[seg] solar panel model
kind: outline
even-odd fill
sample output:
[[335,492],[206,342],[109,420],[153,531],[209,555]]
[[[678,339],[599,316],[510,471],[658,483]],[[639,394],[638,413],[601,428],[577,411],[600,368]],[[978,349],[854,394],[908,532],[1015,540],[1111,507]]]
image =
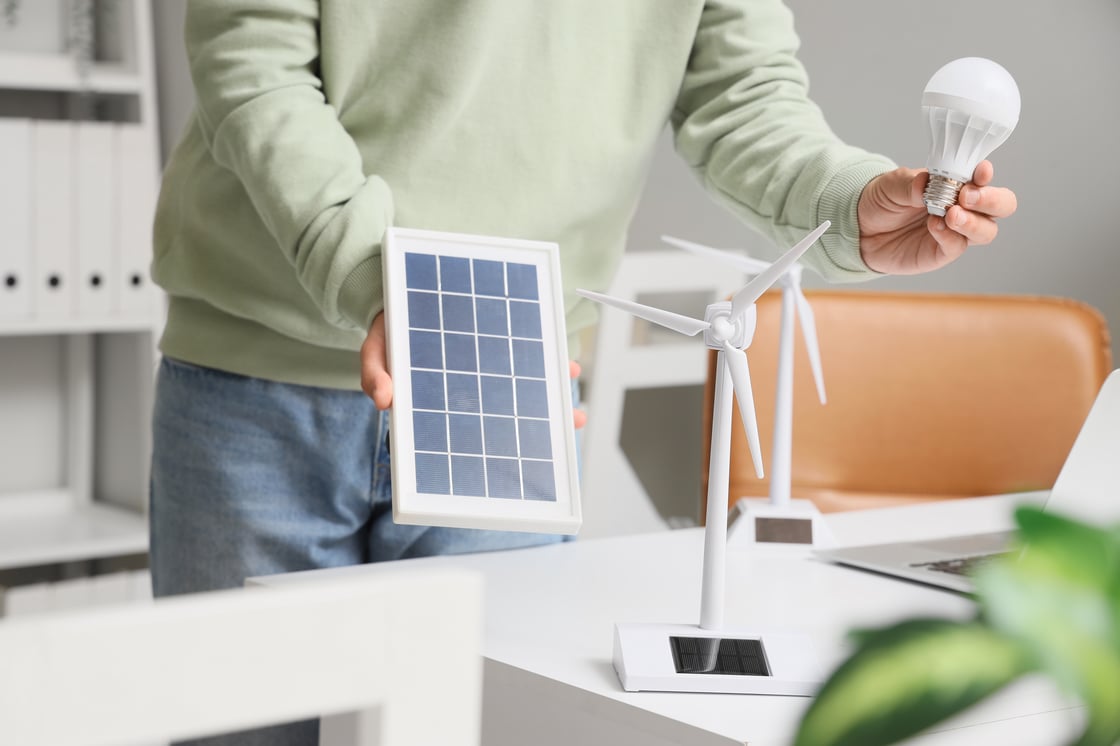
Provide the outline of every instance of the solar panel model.
[[383,244],[386,326],[390,375],[395,383],[390,428],[394,520],[398,523],[574,534],[579,530],[581,518],[569,367],[557,244],[551,243],[391,227]]

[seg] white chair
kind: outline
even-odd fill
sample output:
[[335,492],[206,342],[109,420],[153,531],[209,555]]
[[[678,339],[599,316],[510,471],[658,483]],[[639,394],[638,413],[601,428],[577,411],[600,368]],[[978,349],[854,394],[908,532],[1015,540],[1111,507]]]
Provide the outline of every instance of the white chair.
[[[662,334],[660,328],[613,309],[601,309],[593,351],[585,368],[588,384],[587,410],[589,417],[583,438],[581,491],[596,498],[583,500],[583,523],[580,534],[584,538],[651,532],[668,528],[668,523],[660,514],[623,449],[621,440],[626,394],[632,390],[705,384],[705,347],[694,339],[683,339],[674,333]],[[744,284],[742,272],[716,270],[691,255],[674,251],[626,252],[607,294],[633,301],[648,302],[646,295],[668,295],[691,301],[693,313],[712,301],[723,298]],[[682,443],[685,448],[696,444]]]
[[323,733],[346,734],[353,744],[406,744],[475,745],[479,743],[481,708],[482,583],[478,576],[465,570],[407,570],[381,577],[279,589],[243,589],[163,599],[144,605],[124,605],[0,620],[0,743],[27,746],[115,746],[205,736],[324,715]]

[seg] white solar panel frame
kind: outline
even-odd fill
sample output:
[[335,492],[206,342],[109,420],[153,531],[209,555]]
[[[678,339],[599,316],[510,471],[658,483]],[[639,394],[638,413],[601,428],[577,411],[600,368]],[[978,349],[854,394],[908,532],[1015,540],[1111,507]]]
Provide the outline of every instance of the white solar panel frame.
[[[581,512],[571,386],[558,248],[555,243],[404,228],[389,228],[383,243],[384,298],[389,370],[393,380],[394,395],[390,415],[390,447],[393,493],[393,517],[397,523],[468,528],[574,534],[581,528]],[[405,256],[408,252],[533,265],[537,272],[553,470],[556,492],[555,501],[422,493],[418,491],[414,443],[412,374]]]

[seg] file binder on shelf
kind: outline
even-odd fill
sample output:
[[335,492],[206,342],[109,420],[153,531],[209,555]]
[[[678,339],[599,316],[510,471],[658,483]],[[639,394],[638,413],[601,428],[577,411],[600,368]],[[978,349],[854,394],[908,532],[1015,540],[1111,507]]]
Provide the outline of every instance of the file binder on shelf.
[[29,119],[0,119],[0,236],[0,321],[28,319],[32,309],[31,232],[31,124]]
[[74,125],[68,122],[37,120],[32,123],[32,249],[33,315],[40,319],[58,319],[70,317],[75,307],[73,252],[74,200]]
[[114,125],[106,122],[83,121],[77,124],[76,135],[75,201],[76,233],[74,247],[77,253],[77,273],[76,280],[78,317],[85,319],[105,317],[111,314],[113,303],[113,286],[117,284],[117,274],[112,266],[117,220],[115,212],[117,191],[116,167]]
[[119,227],[117,249],[117,277],[112,283],[117,291],[116,309],[123,316],[144,317],[153,310],[154,298],[149,269],[151,258],[152,224],[158,192],[158,171],[155,158],[156,145],[150,130],[135,125],[121,124],[115,128],[118,169],[117,208],[116,220]]

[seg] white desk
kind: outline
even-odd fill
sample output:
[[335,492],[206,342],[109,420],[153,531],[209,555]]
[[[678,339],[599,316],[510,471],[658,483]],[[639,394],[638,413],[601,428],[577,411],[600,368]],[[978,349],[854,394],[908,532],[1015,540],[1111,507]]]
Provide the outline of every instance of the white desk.
[[[689,529],[634,536],[591,540],[511,552],[405,561],[415,566],[454,565],[482,571],[486,586],[483,745],[531,744],[704,745],[787,744],[809,699],[792,697],[624,692],[611,665],[614,622],[698,623],[702,530]],[[922,614],[962,618],[974,613],[972,601],[960,595],[824,563],[798,554],[760,550],[732,550],[729,555],[726,624],[757,629],[795,625],[814,636],[838,660],[844,654],[844,633],[853,626],[878,626],[903,617]],[[915,741],[927,746],[963,743],[1055,744],[1064,741],[1082,713],[1057,697],[1044,682],[1029,682],[1013,688]],[[917,538],[963,527],[980,531],[1009,527],[1011,500],[1002,497],[833,515],[828,520],[840,543],[860,543],[898,537]],[[369,565],[253,579],[261,585],[281,585],[384,572],[385,566]]]

